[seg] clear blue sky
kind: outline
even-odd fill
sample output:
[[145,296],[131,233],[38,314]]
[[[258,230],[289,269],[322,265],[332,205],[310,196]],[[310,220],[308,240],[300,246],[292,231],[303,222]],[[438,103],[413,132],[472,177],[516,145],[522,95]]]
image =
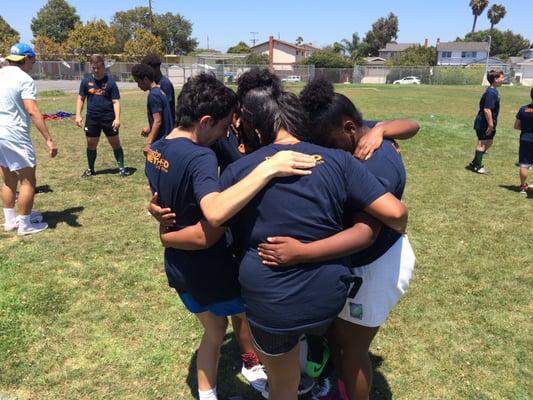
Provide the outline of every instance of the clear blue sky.
[[[198,39],[200,47],[206,48],[209,36],[209,47],[222,51],[242,40],[250,44],[251,32],[259,32],[256,36],[259,42],[267,40],[269,35],[292,42],[299,36],[319,47],[350,37],[354,31],[362,38],[376,19],[392,11],[399,17],[399,31],[398,42],[414,42],[423,43],[426,37],[434,45],[437,38],[448,42],[470,31],[473,19],[467,0],[426,1],[420,0],[409,1],[371,0],[366,2],[354,0],[263,1],[239,0],[229,1],[213,0],[152,0],[153,8],[156,13],[172,12],[179,13],[193,23],[193,37]],[[148,0],[67,0],[75,7],[83,22],[99,17],[108,22],[116,11],[125,10],[148,4]],[[498,0],[489,2],[502,4],[507,8],[507,14],[497,27],[502,30],[510,29],[533,42],[533,24],[531,16],[531,0]],[[13,0],[10,7],[1,7],[0,15],[21,34],[21,40],[29,42],[32,38],[30,26],[31,20],[47,0]],[[486,29],[490,26],[485,12],[478,20],[476,29]],[[0,0],[5,6],[8,0]]]

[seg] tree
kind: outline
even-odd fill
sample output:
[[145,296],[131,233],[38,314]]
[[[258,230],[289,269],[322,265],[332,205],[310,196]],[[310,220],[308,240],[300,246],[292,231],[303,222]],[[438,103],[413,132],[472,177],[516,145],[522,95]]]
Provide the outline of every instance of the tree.
[[16,43],[20,41],[20,36],[18,32],[14,29],[4,20],[2,16],[0,16],[0,54],[5,54],[9,53],[10,47]]
[[314,52],[308,57],[301,61],[300,64],[307,65],[313,65],[317,68],[350,68],[353,66],[353,62],[352,62],[345,57],[340,54],[336,52],[330,47],[324,49],[318,50]]
[[149,32],[150,26],[149,11],[149,7],[137,7],[126,11],[119,11],[114,14],[111,20],[110,27],[115,31],[116,47],[115,51],[122,52],[127,41],[133,39],[137,29],[143,29]]
[[474,16],[474,20],[471,33],[475,33],[475,28],[478,16],[480,16],[488,5],[490,1],[486,0],[471,0],[470,3],[470,8],[472,9],[472,13]]
[[302,36],[298,36],[296,39],[295,44],[299,46],[300,45],[304,42],[304,38],[303,40]]
[[65,46],[67,52],[77,54],[80,60],[84,61],[88,59],[91,54],[101,54],[105,55],[111,53],[116,45],[116,41],[113,30],[102,20],[94,20],[89,22],[85,25],[78,23],[70,34],[66,43]]
[[82,22],[76,13],[76,9],[68,4],[66,0],[49,0],[38,12],[36,16],[32,20],[31,25],[31,29],[34,37],[43,36],[48,37],[58,44],[68,39],[69,32],[73,30],[77,23]]
[[417,46],[412,46],[403,51],[399,57],[394,57],[387,61],[387,65],[394,66],[432,66],[436,65],[437,59],[437,52],[435,47],[424,47],[419,45]]
[[495,28],[494,28],[492,32],[489,30],[484,30],[473,33],[469,33],[463,38],[457,38],[456,41],[487,42],[488,40],[488,36],[491,35],[491,54],[504,60],[510,57],[519,55],[521,50],[529,48],[530,42],[519,34],[516,34],[509,30],[503,32]]
[[65,50],[62,44],[54,42],[53,40],[48,37],[44,36],[37,36],[33,41],[35,51],[39,56],[40,60],[57,60],[62,58],[65,53]]
[[489,10],[487,14],[487,16],[491,24],[490,30],[493,31],[493,27],[497,24],[503,19],[506,14],[506,10],[504,6],[499,4],[494,4]]
[[399,27],[398,17],[391,12],[386,18],[382,17],[373,23],[371,30],[367,32],[361,46],[361,54],[371,56],[377,56],[379,53],[379,49],[383,48],[388,43],[397,38]]
[[245,58],[244,63],[248,65],[268,65],[269,63],[269,58],[267,54],[263,54],[251,53]]
[[358,34],[354,32],[352,36],[351,40],[346,39],[342,39],[341,43],[345,54],[352,58],[356,58],[361,42]]
[[191,38],[192,30],[192,23],[179,14],[173,14],[169,12],[161,15],[155,13],[154,17],[153,34],[160,37],[163,44],[163,48],[166,54],[174,54],[181,55],[186,54],[194,50],[198,44],[198,40]]
[[124,54],[130,61],[139,61],[147,54],[162,54],[163,44],[160,38],[156,36],[144,29],[137,29],[134,34],[134,37],[126,42],[124,46]]
[[236,53],[241,54],[250,53],[250,48],[245,42],[241,41],[238,44],[229,48],[228,47],[227,53]]

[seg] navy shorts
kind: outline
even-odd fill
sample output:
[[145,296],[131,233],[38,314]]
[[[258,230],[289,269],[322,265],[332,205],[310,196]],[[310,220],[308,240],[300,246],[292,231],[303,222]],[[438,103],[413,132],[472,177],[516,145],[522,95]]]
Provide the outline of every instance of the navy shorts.
[[486,134],[486,130],[476,129],[476,133],[478,140],[493,140],[496,134],[496,129],[493,131],[491,136],[489,136]]
[[243,299],[239,297],[229,300],[221,302],[215,303],[210,304],[206,306],[202,306],[189,294],[185,292],[178,293],[178,294],[186,308],[192,313],[196,314],[209,311],[217,316],[224,317],[239,314],[244,312],[244,304]]
[[520,140],[519,149],[519,163],[520,167],[529,167],[533,166],[533,143],[532,141],[528,141]]
[[84,130],[87,137],[100,137],[102,130],[108,138],[119,134],[119,130],[112,127],[113,120],[106,120],[106,121],[94,119],[87,117],[86,120]]

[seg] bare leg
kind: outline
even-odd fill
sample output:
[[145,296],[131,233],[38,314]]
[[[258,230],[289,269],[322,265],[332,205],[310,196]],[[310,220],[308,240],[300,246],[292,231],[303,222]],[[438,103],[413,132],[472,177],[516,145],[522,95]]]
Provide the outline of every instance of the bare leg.
[[16,199],[16,191],[18,180],[19,180],[17,174],[6,167],[1,167],[1,172],[3,181],[2,190],[2,200],[3,208],[14,208]]
[[219,317],[210,312],[203,312],[196,315],[202,324],[204,329],[204,333],[197,354],[197,367],[198,389],[204,391],[212,389],[216,387],[216,383],[220,348],[224,338],[228,322],[226,317]]
[[99,142],[99,137],[92,137],[86,136],[87,142],[87,149],[92,150],[96,150]]
[[528,174],[528,168],[526,167],[520,167],[519,173],[521,184],[522,185],[523,185],[527,182]]
[[121,148],[121,144],[120,140],[119,135],[114,135],[116,136],[108,136],[107,138],[109,143],[114,150]]
[[492,138],[487,140],[479,140],[477,146],[476,145],[476,150],[484,152],[488,151],[488,149],[492,146],[493,142]]
[[18,177],[20,183],[20,187],[18,201],[18,210],[20,215],[30,215],[33,204],[36,185],[35,167],[28,167],[17,171]]
[[240,347],[241,353],[246,353],[255,352],[254,348],[252,344],[250,335],[249,326],[244,313],[231,316],[232,324],[235,336]]
[[258,350],[259,357],[265,366],[268,372],[268,381],[269,399],[274,400],[297,400],[298,396],[298,388],[300,380],[299,357],[299,342],[294,348],[285,354],[277,356],[270,356],[263,353]]
[[368,353],[370,344],[380,328],[379,327],[371,328],[358,325],[345,321],[341,319],[337,319],[333,324],[332,335],[341,352],[340,367],[339,374],[345,385],[346,391],[350,400],[361,400],[369,398],[372,381],[372,367],[370,358]]

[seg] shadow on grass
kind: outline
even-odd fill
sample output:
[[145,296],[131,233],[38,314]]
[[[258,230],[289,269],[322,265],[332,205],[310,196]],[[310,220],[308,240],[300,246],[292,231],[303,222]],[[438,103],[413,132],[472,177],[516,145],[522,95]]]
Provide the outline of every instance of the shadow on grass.
[[[520,192],[520,187],[517,185],[499,185],[499,187],[518,193]],[[527,198],[532,199],[533,197],[533,189],[530,188],[527,192]]]
[[[249,385],[237,376],[240,372],[242,365],[240,355],[240,350],[234,334],[231,332],[225,335],[223,344],[221,348],[217,381],[217,391],[219,399],[225,399],[232,398],[246,400],[262,399],[262,396]],[[186,382],[190,388],[191,398],[198,399],[197,372],[196,366],[197,350],[191,358]]]
[[[107,168],[109,169],[98,170],[96,171],[96,175],[116,174],[120,173],[118,168]],[[125,170],[128,176],[130,176],[137,172],[137,168],[131,167],[125,167]]]
[[49,229],[55,229],[58,223],[64,222],[65,223],[72,227],[81,227],[82,225],[77,221],[78,217],[77,213],[78,213],[84,210],[84,207],[74,207],[66,209],[62,211],[46,211],[42,213],[44,221],[48,223]]
[[373,378],[372,387],[370,395],[370,400],[389,400],[393,398],[388,382],[383,374],[379,371],[379,367],[383,364],[383,358],[379,356],[369,353],[371,359],[373,372]]

